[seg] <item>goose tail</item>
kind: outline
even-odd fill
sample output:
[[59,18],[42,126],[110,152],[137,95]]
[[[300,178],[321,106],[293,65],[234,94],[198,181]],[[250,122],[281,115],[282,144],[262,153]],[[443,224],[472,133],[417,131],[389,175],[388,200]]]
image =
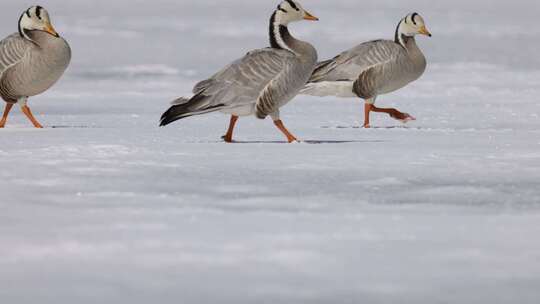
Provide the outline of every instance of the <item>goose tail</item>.
[[172,106],[161,116],[160,123],[160,127],[166,126],[178,120],[186,118],[191,116],[204,114],[211,112],[218,111],[224,107],[222,104],[214,105],[211,104],[212,98],[211,96],[206,96],[200,93],[190,98],[181,97],[176,100],[172,102]]

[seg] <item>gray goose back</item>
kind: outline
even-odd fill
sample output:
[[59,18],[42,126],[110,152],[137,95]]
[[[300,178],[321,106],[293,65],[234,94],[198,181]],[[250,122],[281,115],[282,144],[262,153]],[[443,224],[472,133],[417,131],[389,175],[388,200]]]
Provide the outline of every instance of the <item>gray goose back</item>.
[[38,95],[44,92],[54,85],[61,77],[69,65],[71,58],[71,50],[67,42],[62,37],[55,37],[47,33],[40,31],[32,31],[27,34],[33,41],[29,41],[18,34],[13,34],[0,42],[0,94],[5,101],[14,103],[20,98]]
[[316,57],[307,59],[301,57],[287,50],[271,48],[266,48],[250,52],[223,69],[212,77],[195,85],[193,92],[196,96],[205,96],[204,104],[197,105],[211,108],[219,107],[221,111],[229,113],[247,106],[252,110],[244,115],[250,115],[256,113],[258,117],[263,118],[275,112],[295,97],[308,80],[316,64]]
[[[362,98],[367,99],[395,91],[418,79],[424,72],[426,68],[426,59],[412,36],[405,41],[404,46],[394,41],[386,40],[380,40],[364,43],[344,52],[333,59],[319,63],[309,82],[316,85],[323,82],[347,83],[354,94]],[[309,89],[305,92],[309,94]]]

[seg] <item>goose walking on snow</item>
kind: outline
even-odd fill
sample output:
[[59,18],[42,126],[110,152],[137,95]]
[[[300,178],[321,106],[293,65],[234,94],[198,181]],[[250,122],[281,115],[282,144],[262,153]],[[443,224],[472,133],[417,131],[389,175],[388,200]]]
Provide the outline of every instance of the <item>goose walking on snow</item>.
[[58,81],[68,67],[71,57],[71,51],[67,42],[59,36],[51,24],[48,12],[40,6],[34,6],[23,12],[19,20],[19,31],[0,41],[0,96],[6,103],[5,109],[0,122],[0,128],[4,127],[13,105],[19,104],[23,112],[36,128],[42,128],[41,124],[36,120],[27,104],[28,97],[38,95],[46,91]]
[[239,116],[247,116],[255,114],[258,118],[263,119],[270,116],[279,130],[283,132],[290,143],[297,140],[285,127],[280,119],[280,108],[286,104],[295,97],[308,81],[317,63],[317,53],[314,47],[308,43],[295,39],[289,32],[287,27],[289,23],[302,20],[319,20],[303,9],[297,1],[291,0],[285,0],[277,7],[270,20],[270,48],[261,49],[250,52],[240,59],[234,62],[210,78],[195,85],[193,92],[194,96],[190,98],[180,98],[174,102],[172,107],[161,116],[161,126],[167,125],[177,120],[196,115],[217,111],[232,115],[228,130],[223,138],[227,142],[233,142],[233,131]]
[[399,111],[395,109],[379,108],[374,105],[378,96],[395,91],[418,79],[424,73],[427,64],[424,55],[416,43],[415,35],[420,34],[431,37],[431,33],[427,29],[423,18],[417,12],[408,15],[400,21],[395,34],[395,40],[377,40],[361,44],[345,52],[330,60],[319,63],[307,85],[301,93],[316,96],[360,97],[365,100],[365,120],[364,127],[370,128],[370,112],[382,112],[388,114],[394,118],[405,122],[416,119],[410,115]]

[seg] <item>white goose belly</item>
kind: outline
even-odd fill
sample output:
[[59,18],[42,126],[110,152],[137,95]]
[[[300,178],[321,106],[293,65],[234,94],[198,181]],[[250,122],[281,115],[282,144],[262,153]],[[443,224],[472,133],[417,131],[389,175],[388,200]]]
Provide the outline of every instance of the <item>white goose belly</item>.
[[251,116],[255,114],[255,103],[251,104],[249,104],[221,110],[220,112],[226,114],[242,117],[249,116]]

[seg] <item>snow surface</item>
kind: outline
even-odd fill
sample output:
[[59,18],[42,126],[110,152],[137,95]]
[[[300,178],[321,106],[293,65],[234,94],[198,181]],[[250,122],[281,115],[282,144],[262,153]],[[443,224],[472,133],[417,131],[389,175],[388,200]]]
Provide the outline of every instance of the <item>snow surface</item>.
[[[292,32],[319,47],[321,60],[365,40],[392,36],[397,21],[412,10],[422,13],[435,37],[418,39],[430,62],[424,78],[403,90],[379,99],[379,105],[397,107],[420,119],[404,127],[387,117],[374,115],[372,130],[360,129],[362,102],[351,99],[299,97],[281,112],[287,127],[307,143],[288,145],[270,122],[248,118],[240,120],[234,146],[219,142],[229,118],[218,113],[185,120],[163,129],[157,127],[159,116],[176,96],[188,94],[192,85],[249,50],[267,45],[267,20],[277,1],[204,0],[194,1],[153,0],[75,1],[45,0],[40,3],[50,10],[55,26],[70,41],[75,56],[68,72],[55,88],[29,102],[46,129],[34,131],[16,108],[5,130],[0,131],[0,303],[478,303],[540,303],[540,111],[537,97],[540,92],[540,29],[537,25],[539,1],[445,1],[305,0],[303,6],[321,18],[321,22],[294,24]],[[15,31],[18,14],[33,1],[4,0],[0,14],[0,37]]]

